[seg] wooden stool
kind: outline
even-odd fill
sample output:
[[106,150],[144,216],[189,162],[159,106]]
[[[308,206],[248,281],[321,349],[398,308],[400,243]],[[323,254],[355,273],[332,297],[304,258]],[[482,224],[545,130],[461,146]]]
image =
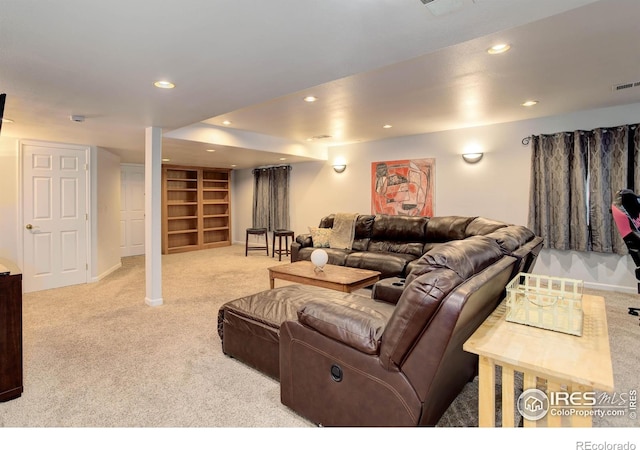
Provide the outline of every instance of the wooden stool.
[[[249,251],[258,250],[266,250],[266,254],[269,255],[268,242],[267,228],[246,228],[246,233],[245,256],[247,256]],[[251,235],[260,236],[264,236],[265,243],[264,246],[249,246],[249,236]]]
[[[290,230],[275,230],[273,233],[272,254],[273,258],[277,253],[279,256],[279,262],[283,253],[285,256],[289,256],[291,254],[288,241],[290,236],[293,243],[294,232]],[[282,240],[283,236],[285,239],[285,249],[282,248]],[[278,248],[276,251],[276,244],[275,246],[276,237],[278,237]]]

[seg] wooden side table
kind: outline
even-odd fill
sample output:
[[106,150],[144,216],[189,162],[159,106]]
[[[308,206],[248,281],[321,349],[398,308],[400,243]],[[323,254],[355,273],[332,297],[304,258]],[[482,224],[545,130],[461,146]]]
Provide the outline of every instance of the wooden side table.
[[612,393],[614,386],[604,297],[584,295],[582,301],[584,315],[583,336],[576,336],[505,321],[506,303],[502,303],[463,345],[463,350],[479,355],[479,427],[495,427],[495,384],[496,366],[502,366],[502,427],[513,427],[516,403],[514,392],[514,372],[523,372],[523,391],[530,389],[539,389],[547,394],[565,392],[564,398],[573,393],[578,393],[576,410],[585,410],[571,415],[547,414],[539,420],[524,420],[524,427],[558,426],[590,427],[592,423],[589,402],[581,402],[581,393],[598,390]]

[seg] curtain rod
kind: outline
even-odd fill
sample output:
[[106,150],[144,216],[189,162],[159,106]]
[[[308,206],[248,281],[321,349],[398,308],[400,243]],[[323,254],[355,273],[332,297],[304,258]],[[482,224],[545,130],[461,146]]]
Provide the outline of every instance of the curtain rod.
[[292,170],[292,165],[288,165],[284,164],[286,165],[280,165],[264,166],[258,167],[253,169],[252,172],[259,171],[263,171],[271,169],[285,169]]
[[[602,127],[603,132],[607,132],[609,127],[610,128],[616,128],[619,130],[628,127],[633,130],[635,130],[638,126],[638,124],[634,124],[632,125],[628,125],[608,127]],[[522,139],[521,143],[525,146],[529,144],[533,136],[527,136]],[[567,135],[571,135],[574,133],[572,132],[558,132],[550,135],[555,135],[563,133]],[[580,132],[580,134],[584,134],[590,131],[580,130],[575,130]]]

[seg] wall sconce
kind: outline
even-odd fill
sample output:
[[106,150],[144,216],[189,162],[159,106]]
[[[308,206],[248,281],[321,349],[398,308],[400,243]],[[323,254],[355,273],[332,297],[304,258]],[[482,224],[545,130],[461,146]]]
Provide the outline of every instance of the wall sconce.
[[463,159],[468,163],[475,163],[479,162],[482,158],[483,157],[483,153],[479,152],[474,152],[476,153],[466,153],[462,155]]
[[340,173],[344,172],[346,168],[346,164],[335,164],[334,163],[333,168],[336,173]]

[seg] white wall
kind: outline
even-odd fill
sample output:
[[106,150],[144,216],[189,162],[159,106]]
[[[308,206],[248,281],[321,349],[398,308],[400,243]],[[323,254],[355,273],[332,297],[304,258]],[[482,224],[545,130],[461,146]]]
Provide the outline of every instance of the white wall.
[[92,243],[95,247],[92,279],[96,281],[121,267],[120,250],[120,177],[121,172],[120,157],[103,149],[97,148],[95,160],[96,172],[95,183],[92,191],[96,193],[96,201],[93,208],[96,212],[96,233]]
[[[546,134],[563,131],[611,126],[640,122],[640,103],[621,107],[600,109],[565,115],[503,124],[404,137],[330,148],[328,161],[293,164],[291,183],[291,227],[297,234],[307,232],[307,226],[316,226],[322,216],[336,212],[351,212],[370,213],[371,162],[400,159],[435,158],[435,215],[477,215],[517,224],[527,225],[530,175],[530,148],[522,144],[522,139],[533,134]],[[630,257],[595,253],[563,252],[544,250],[534,269],[536,273],[582,279],[588,287],[636,292],[635,268]],[[234,234],[236,242],[244,242],[244,230],[251,225],[253,177],[250,169],[235,172],[233,204],[234,218]],[[485,156],[478,164],[470,165],[464,162],[460,156],[468,144],[480,145]],[[331,166],[336,158],[344,158],[348,168],[341,174],[335,173]]]
[[17,208],[18,202],[19,161],[18,160],[18,140],[14,138],[0,137],[0,258],[4,258],[12,261],[17,265],[20,258],[18,256],[18,212]]

